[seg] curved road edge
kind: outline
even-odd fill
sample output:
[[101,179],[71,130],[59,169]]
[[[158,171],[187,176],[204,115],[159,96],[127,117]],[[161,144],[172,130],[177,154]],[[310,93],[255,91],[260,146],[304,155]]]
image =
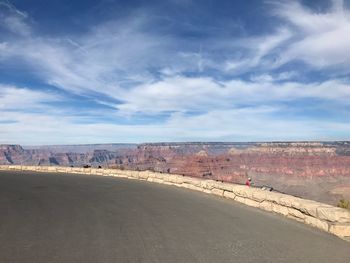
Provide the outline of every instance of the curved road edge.
[[66,173],[107,176],[141,180],[180,187],[211,194],[239,202],[252,207],[279,214],[317,228],[335,235],[349,242],[350,242],[350,211],[340,208],[314,201],[300,198],[288,195],[245,186],[205,179],[196,178],[173,174],[160,173],[149,171],[138,171],[110,169],[81,168],[75,167],[41,166],[0,165],[0,170],[28,171],[41,172]]

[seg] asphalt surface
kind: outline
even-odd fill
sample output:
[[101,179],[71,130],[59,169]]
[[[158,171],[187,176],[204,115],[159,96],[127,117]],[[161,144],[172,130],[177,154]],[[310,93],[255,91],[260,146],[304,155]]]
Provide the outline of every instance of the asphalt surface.
[[237,262],[318,262],[350,262],[350,244],[334,236],[286,218],[241,205],[225,199],[179,188],[132,180],[93,176],[31,173],[0,172],[0,263],[32,262],[36,263],[63,262],[158,262],[162,263],[171,262]]

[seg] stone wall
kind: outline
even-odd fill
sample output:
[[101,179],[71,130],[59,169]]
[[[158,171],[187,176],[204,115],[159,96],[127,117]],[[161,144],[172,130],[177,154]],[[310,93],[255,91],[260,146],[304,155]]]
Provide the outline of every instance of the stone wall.
[[236,201],[247,205],[283,215],[296,220],[315,227],[338,236],[346,240],[350,241],[350,211],[340,208],[317,202],[283,194],[245,186],[211,180],[207,180],[179,175],[153,172],[149,171],[137,171],[110,169],[82,168],[72,167],[46,166],[26,166],[2,165],[0,170],[31,171],[42,172],[72,173],[93,175],[110,176],[132,179],[144,180],[150,182],[172,185],[215,195]]

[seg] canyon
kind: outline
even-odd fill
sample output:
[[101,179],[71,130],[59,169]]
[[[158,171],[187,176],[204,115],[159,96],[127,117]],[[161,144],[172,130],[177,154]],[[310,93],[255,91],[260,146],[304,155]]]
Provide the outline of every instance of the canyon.
[[80,167],[86,166],[114,168],[132,170],[150,170],[158,172],[177,174],[243,184],[248,177],[252,178],[253,185],[258,187],[267,186],[277,191],[334,205],[341,199],[350,199],[350,142],[270,142],[226,143],[220,142],[164,143],[128,144],[65,145],[55,146],[40,146],[0,145],[0,164],[69,166]]

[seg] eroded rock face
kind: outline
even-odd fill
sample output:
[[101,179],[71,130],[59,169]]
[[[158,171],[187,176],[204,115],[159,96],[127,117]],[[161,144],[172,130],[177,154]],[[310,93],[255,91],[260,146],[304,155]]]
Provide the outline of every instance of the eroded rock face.
[[0,145],[0,164],[46,165],[79,166],[86,165],[121,168],[136,170],[150,170],[237,183],[244,183],[247,177],[251,177],[257,186],[268,185],[280,191],[299,196],[332,204],[334,205],[340,198],[350,199],[350,142],[279,142],[277,143],[169,143],[113,146],[114,145],[104,145],[78,146],[75,151],[74,146],[54,148],[47,147],[24,149],[18,145]]
[[19,145],[0,145],[0,164],[9,164],[20,163],[28,159],[31,156]]
[[130,162],[124,161],[119,164],[128,169],[149,169],[162,172],[167,172],[243,184],[247,177],[252,177],[255,184],[259,186],[268,185],[280,191],[299,196],[332,204],[334,205],[341,198],[350,199],[350,191],[339,191],[343,189],[350,189],[350,157],[349,152],[350,144],[346,142],[328,143],[306,143],[275,143],[247,144],[159,144],[152,144],[140,145],[138,149]]

